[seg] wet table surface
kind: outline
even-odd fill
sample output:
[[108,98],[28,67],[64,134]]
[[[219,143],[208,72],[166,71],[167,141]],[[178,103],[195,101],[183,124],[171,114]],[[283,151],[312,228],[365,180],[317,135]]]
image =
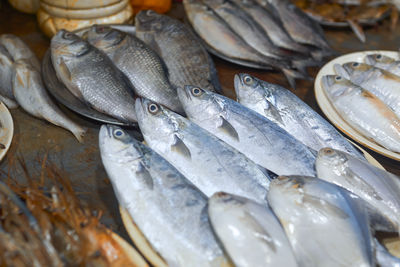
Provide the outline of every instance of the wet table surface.
[[[65,113],[74,120],[88,129],[83,144],[78,143],[71,133],[63,129],[29,115],[20,108],[11,111],[14,122],[14,136],[9,152],[1,162],[0,169],[6,174],[10,168],[18,180],[21,176],[21,169],[16,162],[16,158],[23,158],[31,172],[39,172],[41,167],[40,160],[47,154],[48,159],[66,171],[80,198],[94,209],[103,210],[102,222],[129,240],[119,217],[118,205],[111,186],[101,162],[98,146],[98,133],[100,124],[82,117],[64,108]],[[367,40],[365,44],[360,43],[353,33],[348,29],[325,29],[326,35],[332,47],[340,53],[347,53],[356,51],[380,49],[387,50],[398,50],[400,42],[400,26],[390,32],[388,20],[376,26],[365,29]],[[34,15],[24,14],[12,9],[5,0],[0,0],[0,34],[7,33],[12,33],[21,37],[41,59],[49,46],[49,39],[40,32]],[[245,72],[267,81],[288,87],[285,78],[279,73],[268,72],[251,69],[232,64],[214,57],[224,94],[234,99],[233,80],[235,73]],[[313,87],[313,81],[297,81],[297,87],[295,94],[317,111],[322,114],[316,102]],[[366,150],[389,171],[400,175],[400,163],[375,153],[370,150]],[[170,14],[175,17],[182,18],[182,8],[181,4],[175,4]],[[316,76],[319,68],[309,69],[312,77]]]

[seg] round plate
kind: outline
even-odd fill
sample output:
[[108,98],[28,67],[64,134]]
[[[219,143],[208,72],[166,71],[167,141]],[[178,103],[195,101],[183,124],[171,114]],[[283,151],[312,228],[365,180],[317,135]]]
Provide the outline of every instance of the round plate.
[[399,52],[395,51],[373,50],[375,51],[366,51],[347,54],[334,59],[323,66],[317,75],[314,86],[316,99],[319,106],[328,119],[340,130],[352,139],[366,147],[380,154],[395,160],[400,161],[400,154],[389,150],[371,140],[363,135],[353,128],[338,114],[333,106],[328,99],[322,87],[321,82],[323,76],[331,74],[335,74],[334,67],[335,64],[343,64],[350,61],[363,62],[366,55],[377,53],[394,58],[399,59]]
[[[134,126],[138,124],[129,124],[121,122],[114,118],[100,112],[94,109],[82,102],[70,92],[62,82],[57,78],[55,70],[52,64],[51,58],[50,49],[48,49],[43,59],[42,64],[42,77],[45,85],[47,89],[54,98],[59,102],[68,108],[81,115],[100,122],[105,123],[123,126]],[[135,27],[128,25],[109,25],[120,30],[130,33],[134,32]],[[76,32],[78,35],[82,35],[88,28],[80,30]]]
[[0,160],[3,159],[7,152],[11,144],[14,129],[12,116],[6,106],[1,102],[0,103],[0,144],[4,145],[4,149],[1,145],[0,152]]

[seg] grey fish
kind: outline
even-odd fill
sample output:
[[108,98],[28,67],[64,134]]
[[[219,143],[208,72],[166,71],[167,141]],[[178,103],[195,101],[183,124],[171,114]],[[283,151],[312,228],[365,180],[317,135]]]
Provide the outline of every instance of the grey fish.
[[268,9],[269,5],[265,5],[263,9],[255,0],[232,0],[245,11],[263,28],[265,32],[273,43],[275,45],[279,47],[306,54],[310,52],[308,48],[297,43],[291,38],[283,26],[281,21],[273,14],[271,9]]
[[136,115],[134,109],[134,94],[132,90],[131,85],[127,79],[113,64],[111,60],[103,53],[76,35],[65,30],[61,30],[51,39],[51,58],[58,77],[75,96],[97,110],[125,122],[130,123],[136,122]]
[[224,193],[216,193],[209,199],[208,206],[208,210],[210,221],[215,232],[225,249],[236,266],[240,267],[251,266],[298,266],[290,244],[280,223],[270,208],[266,205],[262,205],[251,200],[241,197]]
[[0,45],[3,45],[7,50],[12,57],[14,61],[20,60],[24,60],[33,66],[36,70],[40,71],[41,70],[41,66],[40,62],[37,57],[25,42],[20,39],[20,38],[12,34],[4,34],[0,35]]
[[383,69],[387,71],[396,75],[400,76],[400,60],[397,60],[393,58],[380,54],[372,54],[365,57],[365,62],[368,64],[378,68]]
[[315,46],[330,53],[331,49],[325,37],[323,30],[319,24],[315,21],[310,18],[301,10],[294,5],[291,1],[287,0],[256,0],[260,5],[264,6],[268,4],[275,9],[277,15],[281,20],[285,28],[293,40],[299,43],[311,45]]
[[108,126],[102,125],[99,135],[99,142],[102,161],[112,184],[120,205],[127,210],[135,223],[154,249],[162,256],[169,266],[222,266],[227,260],[213,235],[206,211],[207,197],[202,193],[169,163],[151,149],[137,141],[120,128],[115,126]]
[[380,169],[368,163],[357,159],[346,153],[329,148],[326,148],[319,151],[316,163],[316,168],[318,176],[322,179],[342,187],[357,195],[363,199],[378,210],[400,228],[400,177]]
[[8,108],[17,108],[18,106],[17,102],[15,100],[14,96],[12,92],[12,79],[13,65],[14,61],[11,56],[3,45],[0,45],[0,100],[5,103]]
[[288,174],[292,174],[315,175],[314,165],[316,152],[307,147],[273,122],[257,113],[226,97],[202,89],[195,86],[186,86],[185,89],[178,89],[178,95],[187,115],[192,121],[216,136],[238,150],[259,165],[279,175]]
[[381,100],[395,112],[400,119],[400,76],[398,76],[382,69],[374,67],[364,63],[354,62],[349,62],[343,65],[343,67],[348,74],[351,81],[356,84],[369,91]]
[[149,47],[141,40],[134,36],[107,26],[99,25],[95,25],[88,31],[87,38],[88,42],[105,53],[121,71],[122,71],[132,84],[136,94],[166,106],[171,109],[177,112],[182,112],[182,107],[178,99],[175,86],[170,83],[168,76],[168,71],[162,59]]
[[360,159],[364,159],[363,155],[349,142],[329,123],[299,98],[288,90],[280,86],[263,81],[247,74],[240,74],[235,76],[234,82],[237,99],[239,103],[253,110],[274,122],[304,144],[317,151],[325,147],[330,147],[347,152]]
[[209,196],[217,192],[222,191],[246,197],[259,202],[265,202],[269,180],[268,174],[253,162],[235,149],[187,119],[157,104],[146,99],[136,99],[136,110],[138,117],[138,123],[145,140],[148,145],[173,165],[188,179],[204,193]]
[[17,101],[25,111],[34,116],[48,121],[56,125],[64,128],[70,131],[76,137],[79,142],[83,142],[83,136],[86,130],[68,118],[52,101],[47,93],[43,84],[40,72],[29,63],[31,62],[24,60],[19,60],[14,63],[14,69],[12,82],[13,84],[13,93]]
[[292,176],[288,177],[280,177],[271,182],[268,198],[269,203],[276,215],[280,220],[290,241],[300,266],[306,266],[310,267],[317,266],[375,266],[374,261],[373,248],[366,210],[357,204],[353,199],[358,197],[354,195],[349,195],[339,187],[316,178],[311,177]]
[[179,88],[191,84],[195,84],[203,87],[211,91],[222,92],[215,67],[212,59],[206,50],[198,36],[194,33],[190,27],[177,20],[165,15],[159,14],[151,10],[139,12],[135,17],[136,36],[142,40],[161,56],[168,68],[170,81]]

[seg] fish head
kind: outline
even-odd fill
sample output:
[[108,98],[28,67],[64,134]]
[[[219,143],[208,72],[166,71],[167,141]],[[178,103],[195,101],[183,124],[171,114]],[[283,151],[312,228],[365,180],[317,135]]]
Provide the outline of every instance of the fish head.
[[319,150],[317,158],[317,164],[322,164],[328,166],[337,166],[341,165],[347,161],[347,159],[344,153],[340,151],[327,147]]
[[340,97],[347,94],[354,85],[348,80],[347,80],[341,76],[337,75],[327,75],[323,77],[321,81],[322,87],[328,95],[330,99],[335,100]]
[[386,64],[390,64],[396,61],[394,60],[396,59],[391,58],[387,56],[385,56],[381,54],[373,54],[366,56],[366,58],[365,59],[367,64],[374,65],[378,63]]
[[72,58],[79,57],[89,52],[91,47],[90,44],[75,34],[65,30],[61,30],[51,39],[51,46],[52,56]]
[[356,62],[349,62],[344,64],[343,63],[343,67],[350,76],[350,77],[362,74],[363,73],[364,73],[372,68],[373,67],[369,65],[364,63]]
[[255,105],[263,102],[267,99],[269,102],[273,96],[269,90],[265,90],[262,85],[260,80],[248,74],[242,73],[235,75],[234,80],[234,86],[238,102],[244,104],[253,104]]
[[139,32],[158,32],[162,31],[165,21],[164,16],[163,16],[152,10],[142,10],[136,15],[135,20],[136,31]]
[[213,125],[223,112],[224,108],[223,109],[224,103],[220,101],[216,94],[210,91],[208,91],[197,86],[187,85],[182,89],[180,88],[176,91],[178,92],[178,96],[188,117],[195,122],[201,121],[203,123],[208,123]]
[[97,47],[103,49],[109,49],[114,47],[121,43],[125,38],[126,34],[109,26],[103,25],[93,25],[90,29],[87,34],[87,39],[89,43]]
[[140,129],[147,143],[151,146],[151,142],[156,142],[160,145],[169,145],[176,134],[179,134],[179,131],[186,125],[182,116],[170,110],[163,106],[148,99],[142,98],[137,98],[135,104],[135,108]]

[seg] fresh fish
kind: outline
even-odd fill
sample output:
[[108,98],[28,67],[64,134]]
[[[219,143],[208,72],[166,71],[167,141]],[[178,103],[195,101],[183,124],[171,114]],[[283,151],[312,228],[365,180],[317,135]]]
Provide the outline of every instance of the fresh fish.
[[380,54],[372,54],[365,57],[365,62],[368,64],[373,66],[377,68],[383,69],[387,71],[396,75],[400,76],[400,61],[384,55]]
[[375,266],[374,261],[372,243],[367,214],[356,204],[352,198],[357,198],[354,194],[350,196],[339,187],[316,178],[311,177],[292,176],[288,177],[280,177],[271,182],[268,197],[269,204],[280,221],[292,246],[300,266],[311,267],[316,266]]
[[245,198],[224,193],[216,193],[209,199],[208,206],[208,210],[210,221],[215,232],[225,249],[237,267],[248,266],[298,266],[290,244],[282,227],[279,221],[269,207]]
[[288,80],[291,86],[295,87],[294,79],[297,78],[307,79],[304,75],[293,70],[291,64],[287,62],[263,55],[248,45],[245,40],[244,40],[234,32],[230,26],[209,7],[199,0],[184,0],[183,3],[189,20],[194,29],[197,33],[205,42],[217,55],[242,64],[246,62],[247,66],[271,69],[277,69],[281,70]]
[[311,150],[273,122],[257,113],[226,97],[207,91],[195,86],[186,86],[185,89],[178,89],[178,95],[187,115],[192,121],[235,148],[259,165],[279,175],[289,174],[315,175],[314,165],[316,152]]
[[342,187],[357,195],[363,199],[378,210],[400,228],[400,177],[380,169],[364,161],[359,160],[346,153],[329,148],[324,148],[319,151],[316,163],[316,168],[318,176],[322,179]]
[[275,15],[271,14],[272,10],[268,9],[269,5],[265,5],[263,9],[255,0],[232,0],[237,4],[255,20],[262,28],[268,36],[275,46],[306,54],[310,52],[308,48],[297,43],[292,39],[286,31],[281,22]]
[[94,25],[88,32],[87,38],[90,44],[103,51],[126,76],[132,84],[136,94],[166,106],[175,111],[181,113],[182,107],[178,99],[175,87],[170,82],[168,76],[168,72],[162,59],[141,40],[134,36],[107,26],[99,25]]
[[222,92],[215,67],[212,59],[202,44],[202,40],[194,33],[190,27],[177,20],[165,15],[159,14],[151,10],[139,12],[135,18],[136,36],[142,40],[161,56],[168,68],[170,82],[178,87],[183,87],[186,85],[195,84],[212,91]]
[[395,112],[400,119],[400,76],[395,75],[387,71],[368,65],[364,63],[354,62],[350,62],[342,65],[343,67],[349,75],[351,81],[356,84],[372,93],[381,100]]
[[97,110],[125,122],[130,123],[136,122],[136,115],[134,109],[134,95],[130,84],[121,72],[117,69],[109,58],[103,53],[76,35],[65,30],[61,30],[51,39],[51,54],[52,62],[58,77],[75,96]]
[[285,28],[293,40],[299,43],[311,45],[315,46],[327,52],[331,52],[331,49],[325,37],[323,30],[319,24],[315,21],[310,18],[300,9],[295,6],[291,1],[287,0],[256,0],[260,5],[265,6],[268,4],[274,9],[277,15],[281,20]]
[[322,78],[322,87],[333,106],[343,119],[362,134],[388,149],[396,152],[400,152],[400,120],[392,110],[388,107],[379,99],[369,92],[345,79],[340,76],[334,75],[327,75]]
[[336,129],[305,103],[295,95],[285,88],[280,86],[263,81],[247,74],[236,75],[234,80],[236,95],[239,103],[259,113],[277,124],[297,139],[309,147],[317,151],[325,147],[330,147],[350,153],[360,159],[364,158],[362,154],[339,133]]
[[37,70],[39,71],[41,70],[41,66],[40,62],[37,57],[32,51],[27,44],[18,37],[12,34],[3,34],[1,35],[0,36],[0,45],[4,46],[12,57],[13,61],[15,61],[23,59],[30,64]]
[[137,141],[120,128],[115,126],[108,126],[102,125],[99,136],[100,150],[103,164],[111,181],[120,205],[127,210],[135,223],[155,250],[162,256],[169,266],[223,266],[227,261],[221,249],[214,238],[206,212],[207,197],[202,193],[169,163],[151,149]]
[[56,125],[64,128],[70,131],[77,138],[79,142],[83,142],[83,136],[86,130],[68,118],[52,101],[47,93],[43,84],[40,72],[29,63],[31,62],[24,60],[19,60],[14,63],[14,69],[12,82],[13,86],[13,93],[17,101],[25,111],[34,116],[48,121]]
[[2,45],[0,45],[0,100],[6,104],[8,108],[17,108],[18,106],[17,102],[15,100],[14,96],[12,92],[12,78],[13,64],[14,62],[11,55],[8,52],[6,48]]
[[148,145],[173,165],[188,179],[204,193],[209,196],[217,192],[222,191],[246,197],[259,202],[265,202],[269,180],[268,174],[253,162],[236,150],[224,142],[209,133],[187,119],[157,104],[146,99],[136,99],[136,110],[138,117],[138,123],[145,140]]

